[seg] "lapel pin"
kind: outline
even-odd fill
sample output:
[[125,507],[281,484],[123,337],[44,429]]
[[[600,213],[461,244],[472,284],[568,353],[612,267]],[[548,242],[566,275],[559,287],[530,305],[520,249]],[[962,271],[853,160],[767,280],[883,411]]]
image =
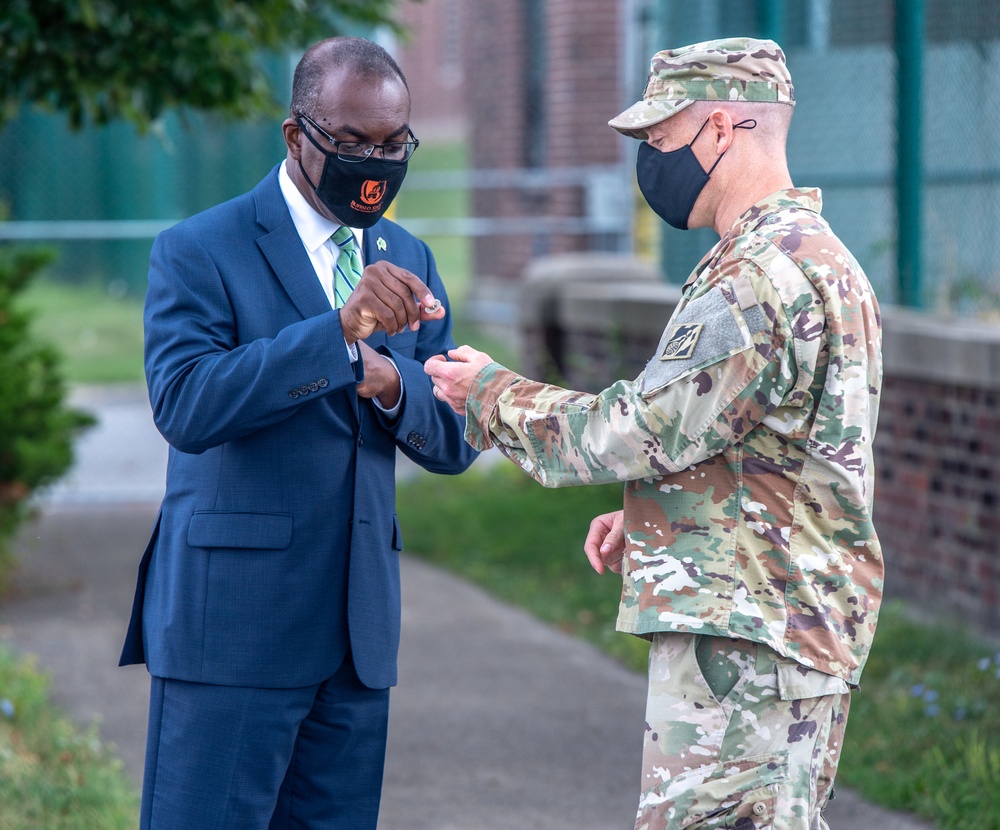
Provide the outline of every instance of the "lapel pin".
[[379,236],[376,243],[378,249],[381,251],[386,251],[387,247],[387,244],[383,237]]

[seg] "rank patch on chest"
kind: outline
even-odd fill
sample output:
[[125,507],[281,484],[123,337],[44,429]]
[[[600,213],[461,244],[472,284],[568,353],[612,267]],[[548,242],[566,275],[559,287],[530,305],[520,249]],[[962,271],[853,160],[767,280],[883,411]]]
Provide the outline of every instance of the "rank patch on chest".
[[694,353],[703,325],[692,323],[674,325],[660,356],[660,360],[682,360],[690,358]]

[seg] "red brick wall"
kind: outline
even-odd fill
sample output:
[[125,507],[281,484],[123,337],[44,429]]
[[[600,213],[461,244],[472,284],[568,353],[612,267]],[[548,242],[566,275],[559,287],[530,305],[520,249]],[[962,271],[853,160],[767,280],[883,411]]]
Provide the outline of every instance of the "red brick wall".
[[399,41],[393,53],[406,76],[411,95],[412,109],[411,127],[420,140],[452,140],[463,137],[466,129],[464,39],[466,3],[462,0],[404,0],[398,7],[397,18],[407,32],[407,37]]
[[[618,77],[621,16],[618,3],[605,0],[547,0],[543,34],[546,69],[544,79],[545,132],[544,160],[548,169],[613,164],[617,159],[616,134],[605,124],[620,108]],[[492,0],[469,0],[467,98],[470,123],[470,161],[474,168],[518,170],[524,167],[526,155],[525,99],[528,82],[527,24],[523,3],[497,3]],[[585,206],[583,189],[578,186],[552,188],[543,186],[475,190],[473,202],[476,217],[581,217]],[[474,255],[476,277],[518,278],[531,260],[541,254],[590,249],[594,241],[579,235],[536,236],[504,235],[476,240]]]
[[995,633],[1000,627],[1000,400],[1000,391],[886,376],[878,433],[875,440],[877,482],[875,521],[886,552],[888,592],[958,611],[966,618]]

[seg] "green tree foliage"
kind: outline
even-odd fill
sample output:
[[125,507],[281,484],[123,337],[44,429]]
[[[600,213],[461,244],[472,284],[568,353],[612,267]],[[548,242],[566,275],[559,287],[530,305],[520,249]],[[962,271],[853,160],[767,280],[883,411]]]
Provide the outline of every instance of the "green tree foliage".
[[258,59],[262,50],[281,51],[306,45],[323,38],[380,25],[397,29],[391,18],[394,0],[115,0],[4,0],[0,29],[0,127],[26,103],[66,113],[74,127],[124,118],[144,129],[168,109],[188,107],[235,117],[274,112],[278,106]]
[[0,244],[0,591],[9,565],[8,541],[26,514],[27,499],[33,491],[55,480],[66,471],[72,462],[72,443],[79,429],[91,422],[91,418],[64,405],[66,390],[60,370],[60,356],[53,348],[33,337],[31,330],[31,313],[20,307],[17,300],[30,281],[52,256],[51,252]]

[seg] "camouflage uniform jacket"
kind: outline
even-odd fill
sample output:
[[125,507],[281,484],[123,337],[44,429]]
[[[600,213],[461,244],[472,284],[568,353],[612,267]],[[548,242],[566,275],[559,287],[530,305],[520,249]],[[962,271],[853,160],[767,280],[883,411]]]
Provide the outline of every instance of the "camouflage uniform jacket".
[[596,396],[530,381],[493,362],[476,375],[467,400],[467,440],[480,450],[495,445],[546,487],[626,481],[624,504],[626,542],[618,629],[644,636],[657,631],[681,631],[735,637],[762,643],[806,666],[857,684],[874,632],[882,592],[883,562],[871,515],[873,488],[872,448],[881,382],[880,323],[877,301],[860,266],[821,217],[819,190],[782,190],[748,209],[694,270],[655,353],[635,382],[620,381]]

